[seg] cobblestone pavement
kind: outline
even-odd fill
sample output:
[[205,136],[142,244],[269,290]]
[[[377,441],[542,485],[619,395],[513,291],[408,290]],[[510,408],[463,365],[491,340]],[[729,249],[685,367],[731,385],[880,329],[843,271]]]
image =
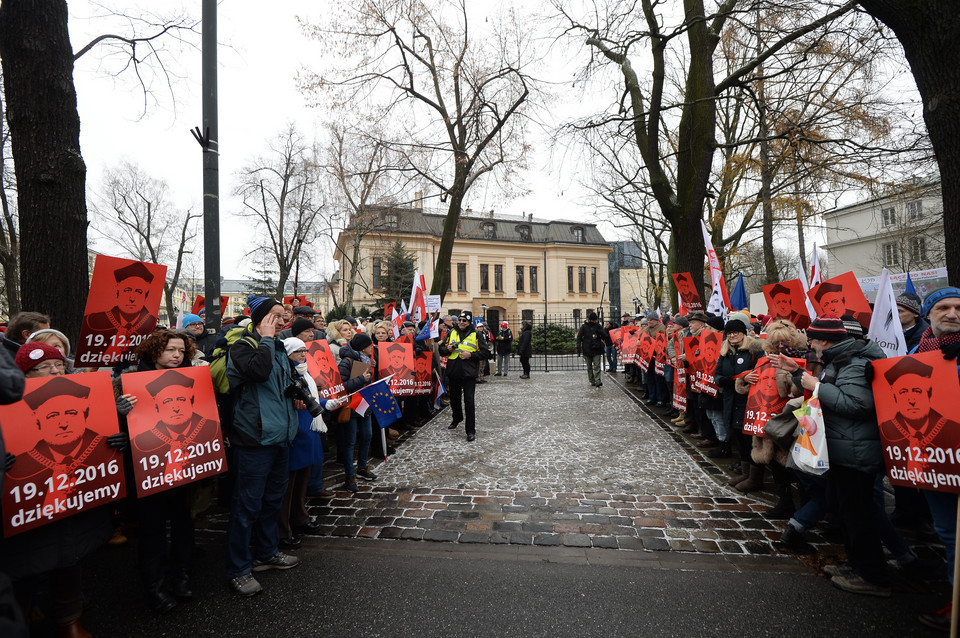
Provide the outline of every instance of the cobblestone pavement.
[[556,372],[521,380],[515,377],[493,379],[477,388],[477,441],[468,444],[463,428],[447,430],[450,414],[447,409],[404,441],[388,462],[374,465],[379,480],[361,485],[357,496],[341,490],[330,501],[311,500],[310,511],[321,525],[320,536],[426,540],[469,543],[557,545],[635,550],[682,551],[727,554],[772,554],[784,522],[766,520],[762,515],[769,503],[740,494],[713,477],[724,473],[665,424],[640,407],[612,376],[602,388],[588,387],[584,373]]

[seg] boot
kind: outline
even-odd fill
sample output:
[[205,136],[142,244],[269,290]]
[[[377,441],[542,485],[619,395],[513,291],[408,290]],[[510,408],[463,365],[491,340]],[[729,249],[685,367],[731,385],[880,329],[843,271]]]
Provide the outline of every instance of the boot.
[[762,465],[751,463],[749,477],[744,481],[738,483],[734,488],[741,492],[746,493],[761,489],[763,482],[765,467]]
[[154,612],[162,614],[171,611],[177,604],[176,600],[169,594],[163,590],[163,581],[159,580],[147,584],[146,589],[146,595],[148,603]]
[[795,511],[790,484],[783,486],[777,486],[778,492],[778,500],[774,507],[762,514],[767,518],[772,519],[789,519]]
[[745,481],[749,478],[750,470],[749,470],[751,463],[747,461],[741,461],[741,473],[734,476],[727,480],[727,484],[732,487],[736,487],[741,482]]
[[177,598],[186,600],[193,598],[193,593],[190,587],[190,575],[188,569],[179,569],[175,575],[172,590],[173,595]]
[[719,446],[707,453],[708,457],[713,458],[725,458],[731,456],[732,453],[730,443],[728,442],[721,442]]
[[68,622],[59,624],[57,628],[56,634],[58,638],[92,638],[92,634],[86,631],[80,624],[79,619]]

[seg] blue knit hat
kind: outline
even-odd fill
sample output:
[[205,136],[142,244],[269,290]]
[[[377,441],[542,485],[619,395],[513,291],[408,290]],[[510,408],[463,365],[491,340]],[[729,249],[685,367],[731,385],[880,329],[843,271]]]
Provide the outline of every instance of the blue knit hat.
[[922,312],[924,316],[929,315],[934,305],[943,299],[950,298],[960,298],[960,288],[952,287],[942,287],[928,294],[924,300]]
[[186,327],[194,323],[203,323],[203,319],[199,316],[195,314],[184,314],[182,322],[182,327]]
[[250,309],[251,322],[255,326],[259,325],[260,323],[274,306],[281,304],[274,299],[262,296],[251,295],[247,297],[247,304]]

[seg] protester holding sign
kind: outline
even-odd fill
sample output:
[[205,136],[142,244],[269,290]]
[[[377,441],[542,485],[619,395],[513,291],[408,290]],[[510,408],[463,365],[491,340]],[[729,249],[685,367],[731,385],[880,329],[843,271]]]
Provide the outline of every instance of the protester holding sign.
[[[743,433],[744,415],[748,397],[735,391],[735,377],[754,368],[762,350],[762,342],[746,335],[747,327],[740,319],[732,319],[724,325],[724,340],[721,347],[715,370],[715,380],[721,392],[722,402],[722,414],[720,419],[714,419],[720,446],[707,455],[716,458],[731,456],[731,435],[737,435],[741,466],[746,462],[750,464],[751,437]],[[761,488],[762,483],[762,470],[751,470],[747,479],[734,487],[744,493]]]
[[[344,467],[345,480],[344,488],[354,493],[358,492],[356,476],[368,481],[376,480],[377,476],[367,468],[372,434],[371,412],[367,411],[363,415],[351,409],[349,423],[344,424],[338,444]],[[373,349],[372,339],[364,333],[358,333],[349,342],[340,348],[339,372],[346,392],[351,394],[370,383],[373,377],[370,366]],[[355,445],[357,450],[356,470],[354,466],[354,451]],[[361,369],[365,369],[359,374],[352,371]]]
[[845,532],[845,545],[852,568],[851,572],[837,571],[830,581],[839,588],[849,592],[880,596],[890,596],[889,580],[879,534],[873,520],[873,491],[877,474],[883,472],[883,456],[872,391],[865,371],[870,362],[885,358],[882,349],[875,343],[850,337],[840,319],[822,318],[813,321],[807,333],[811,346],[824,361],[824,370],[819,380],[787,357],[779,357],[777,366],[792,373],[795,384],[811,392],[819,385],[818,395],[823,412],[830,462],[828,477],[828,490],[839,511],[839,517]]
[[[98,506],[124,497],[123,473],[117,450],[127,446],[127,436],[118,433],[108,375],[104,373],[85,375],[84,384],[64,377],[64,356],[50,345],[36,343],[24,345],[18,352],[17,364],[27,378],[23,401],[0,407],[0,424],[8,447],[18,454],[5,453],[6,478],[3,494],[4,532],[6,537],[0,545],[0,565],[13,582],[18,600],[31,601],[36,597],[34,576],[49,574],[54,623],[64,635],[85,634],[79,622],[84,608],[80,559],[107,542],[112,532],[110,508]],[[22,427],[33,422],[37,428]]]

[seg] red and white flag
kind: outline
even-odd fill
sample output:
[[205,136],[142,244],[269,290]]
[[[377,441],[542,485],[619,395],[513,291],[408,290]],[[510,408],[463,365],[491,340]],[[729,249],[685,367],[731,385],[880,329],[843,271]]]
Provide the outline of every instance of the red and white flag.
[[702,233],[704,238],[706,252],[710,268],[711,278],[711,290],[717,288],[719,281],[719,288],[725,308],[730,308],[731,306],[726,286],[721,267],[708,230],[704,222],[701,220]]

